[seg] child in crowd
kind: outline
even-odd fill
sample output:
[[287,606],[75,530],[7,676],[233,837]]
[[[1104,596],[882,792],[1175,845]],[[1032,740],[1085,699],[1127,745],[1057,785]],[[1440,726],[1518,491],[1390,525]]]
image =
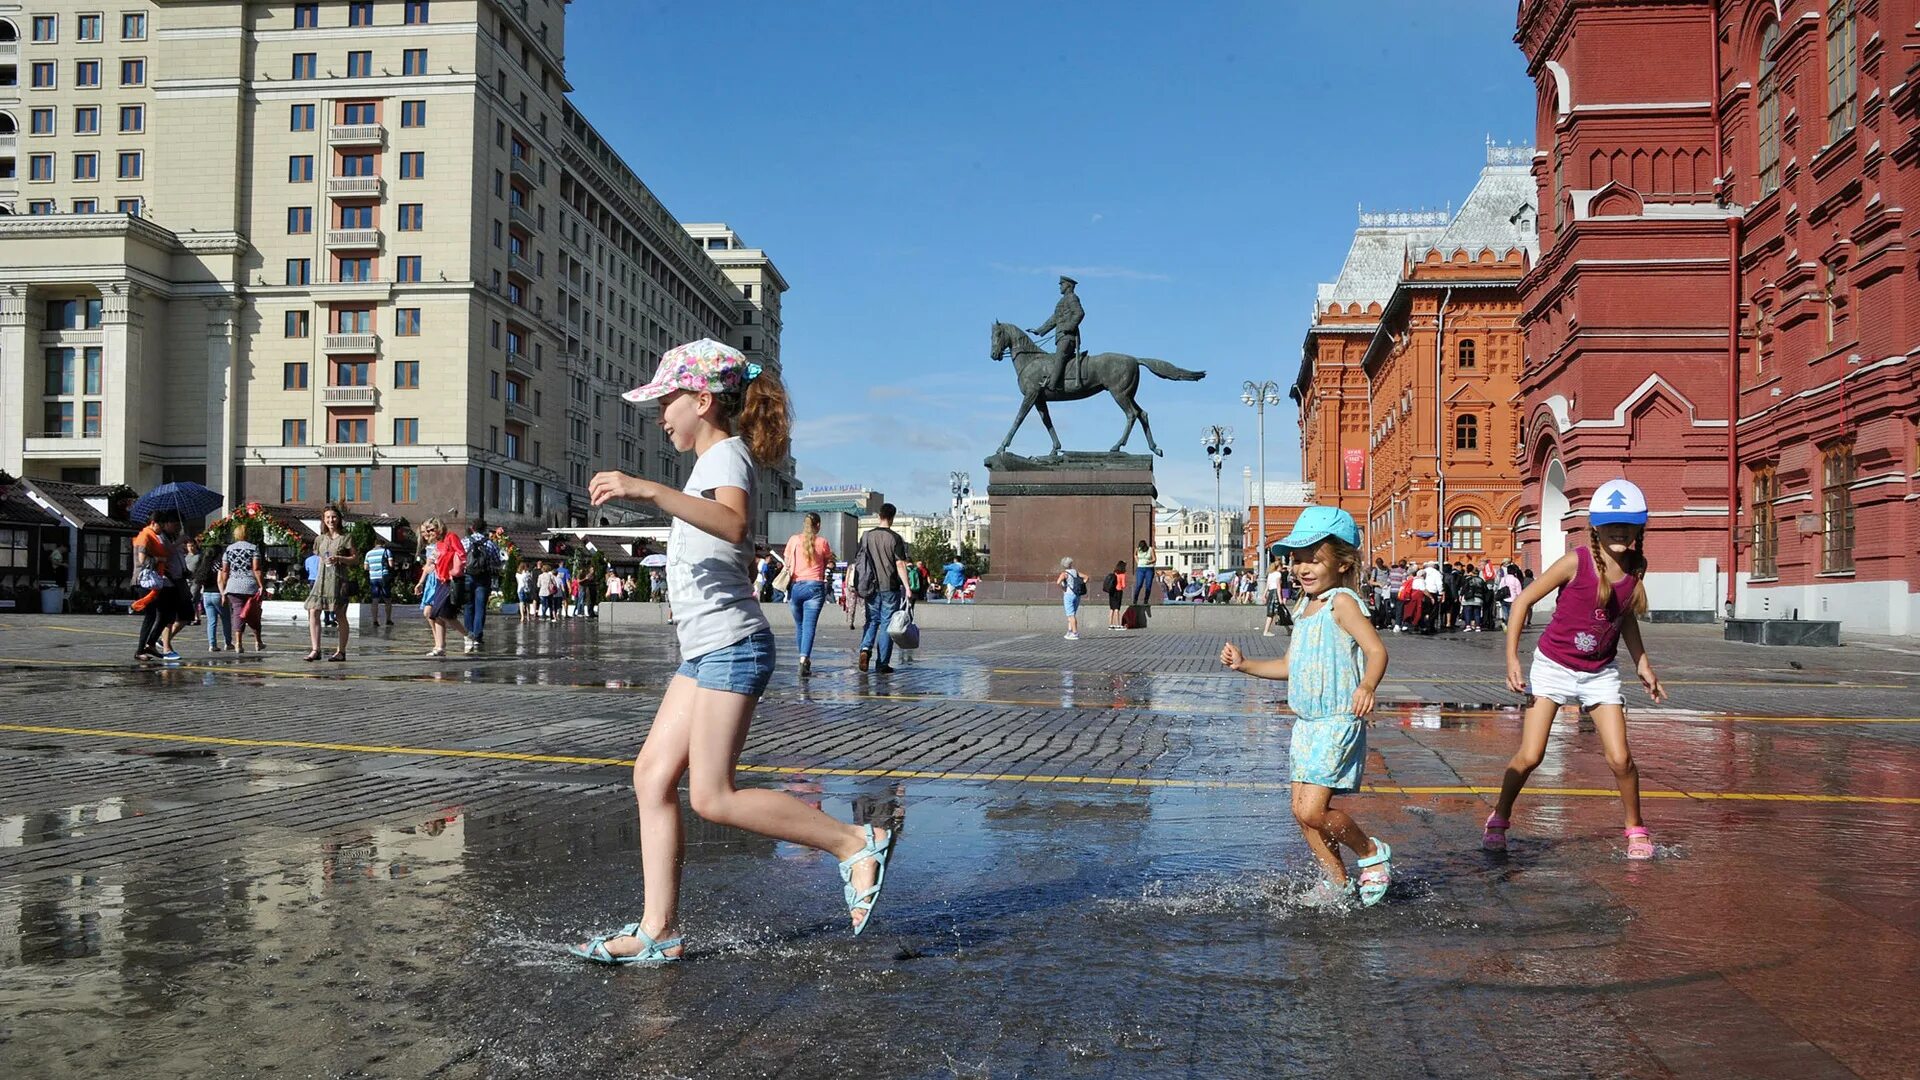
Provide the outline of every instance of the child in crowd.
[[1386,842],[1369,836],[1346,811],[1330,806],[1334,794],[1358,792],[1366,756],[1366,717],[1375,706],[1375,692],[1387,669],[1387,652],[1356,589],[1364,571],[1358,527],[1350,513],[1332,507],[1316,506],[1305,509],[1290,534],[1277,545],[1292,551],[1292,575],[1303,594],[1285,657],[1274,660],[1250,660],[1232,643],[1225,644],[1219,658],[1226,667],[1253,677],[1288,681],[1288,705],[1295,714],[1289,754],[1293,812],[1305,840],[1328,874],[1312,897],[1317,904],[1332,904],[1356,892],[1339,849],[1343,845],[1358,857],[1360,903],[1371,907],[1385,897],[1390,881],[1392,851]]
[[[1513,807],[1524,784],[1543,758],[1551,724],[1563,704],[1577,704],[1590,712],[1609,765],[1615,775],[1624,811],[1628,859],[1651,859],[1656,849],[1641,816],[1637,770],[1628,748],[1620,677],[1616,665],[1618,643],[1625,641],[1637,674],[1654,703],[1665,701],[1664,691],[1645,651],[1635,617],[1648,609],[1644,581],[1647,565],[1642,548],[1649,508],[1642,490],[1622,478],[1601,485],[1588,506],[1589,544],[1564,555],[1522,591],[1506,627],[1507,683],[1513,692],[1533,694],[1525,715],[1520,745],[1505,773],[1498,803],[1484,825],[1483,848],[1504,851]],[[1558,589],[1557,605],[1538,641],[1530,671],[1524,675],[1519,656],[1520,634],[1535,603]]]
[[898,832],[890,827],[844,825],[785,791],[735,787],[735,772],[753,714],[775,668],[774,636],[754,592],[751,526],[756,462],[769,467],[787,459],[791,424],[789,399],[777,376],[725,344],[705,339],[668,350],[651,382],[625,394],[627,401],[660,401],[658,422],[677,451],[698,454],[684,491],[615,471],[598,473],[589,484],[595,506],[617,499],[653,504],[673,519],[668,546],[668,584],[683,662],[667,688],[636,761],[633,774],[638,805],[645,898],[640,920],[569,949],[577,957],[608,964],[658,964],[678,961],[684,953],[677,912],[684,841],[677,787],[685,776],[692,810],[706,819],[837,856],[853,933],[864,931],[881,892]]

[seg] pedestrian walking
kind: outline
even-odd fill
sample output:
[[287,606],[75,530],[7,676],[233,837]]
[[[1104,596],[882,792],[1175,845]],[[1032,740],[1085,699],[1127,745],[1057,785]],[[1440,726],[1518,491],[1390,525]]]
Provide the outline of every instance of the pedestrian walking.
[[201,600],[203,593],[199,583],[201,577],[200,570],[205,561],[198,539],[194,537],[189,537],[185,540],[182,560],[188,594],[187,609],[191,624],[198,625],[201,621]]
[[[1638,677],[1654,703],[1665,701],[1665,693],[1642,643],[1636,617],[1647,610],[1643,543],[1648,510],[1644,493],[1629,481],[1617,478],[1599,486],[1589,504],[1588,544],[1560,557],[1523,591],[1516,605],[1520,619],[1509,621],[1506,635],[1507,683],[1512,691],[1532,695],[1524,717],[1521,743],[1505,771],[1498,803],[1486,822],[1482,845],[1489,850],[1505,850],[1514,803],[1531,773],[1542,761],[1551,724],[1563,704],[1577,704],[1589,713],[1618,786],[1625,820],[1623,833],[1629,859],[1652,859],[1656,850],[1641,815],[1637,769],[1628,747],[1620,676],[1616,664],[1618,645],[1624,640]],[[1532,606],[1557,589],[1556,607],[1536,644],[1532,667],[1523,674],[1519,656],[1521,629]]]
[[319,533],[314,540],[312,560],[318,560],[305,604],[308,614],[310,650],[303,660],[313,662],[321,657],[322,615],[329,615],[331,624],[337,627],[337,647],[326,659],[333,662],[344,662],[350,629],[345,618],[349,597],[345,567],[357,560],[350,537],[346,535],[342,511],[334,506],[327,506],[322,510]]
[[1285,580],[1281,559],[1271,559],[1265,583],[1265,621],[1262,632],[1263,636],[1274,636],[1274,626],[1277,621],[1286,626],[1287,611],[1283,596]]
[[223,565],[224,549],[216,547],[203,552],[194,573],[194,586],[199,595],[199,603],[206,628],[209,653],[223,651],[222,638],[226,652],[235,649],[231,612],[220,586],[221,569]]
[[1156,564],[1156,554],[1149,540],[1143,539],[1137,543],[1135,555],[1135,565],[1132,603],[1137,605],[1151,602],[1151,589],[1155,578]]
[[183,616],[178,609],[180,592],[174,587],[173,570],[181,526],[181,516],[176,509],[164,508],[154,512],[148,524],[136,536],[132,544],[136,585],[147,590],[135,660],[148,661],[160,660],[175,661],[181,659],[168,642],[172,628]]
[[1499,582],[1501,598],[1500,605],[1500,621],[1503,628],[1510,624],[1513,605],[1518,599],[1524,588],[1520,579],[1517,566],[1510,562],[1505,567]]
[[257,653],[265,652],[262,634],[262,611],[264,574],[261,555],[258,547],[249,541],[248,525],[236,522],[232,529],[232,541],[225,550],[221,562],[219,589],[231,608],[236,626],[235,653],[244,653],[246,632],[251,628]]
[[1063,603],[1067,624],[1067,631],[1064,640],[1079,640],[1078,623],[1078,612],[1081,602],[1088,590],[1086,579],[1074,566],[1074,560],[1070,557],[1062,557],[1061,562],[1062,570],[1055,581],[1063,589]]
[[769,466],[786,460],[790,445],[791,406],[777,376],[720,342],[702,341],[668,350],[653,381],[624,395],[631,401],[660,400],[659,423],[677,451],[698,454],[684,491],[614,471],[594,475],[589,492],[595,506],[616,499],[652,504],[672,518],[668,576],[678,618],[676,630],[683,662],[667,688],[634,764],[634,779],[639,815],[645,901],[639,920],[570,949],[577,956],[606,964],[658,964],[679,961],[684,947],[676,930],[684,843],[678,789],[684,776],[692,811],[707,820],[835,855],[854,934],[868,927],[897,838],[897,828],[841,823],[788,793],[760,787],[737,789],[735,775],[757,703],[773,675],[776,648],[773,633],[754,594],[750,537],[756,462]]
[[526,623],[534,621],[537,616],[536,607],[540,600],[537,588],[537,576],[532,565],[522,560],[515,574],[516,595],[519,607],[519,622]]
[[1391,847],[1384,841],[1371,836],[1345,811],[1331,806],[1333,795],[1358,792],[1367,754],[1366,723],[1388,663],[1387,653],[1358,591],[1365,569],[1358,527],[1350,513],[1330,507],[1308,506],[1281,545],[1292,552],[1292,568],[1304,593],[1286,655],[1274,660],[1250,660],[1230,641],[1219,656],[1227,668],[1258,678],[1287,681],[1288,706],[1295,713],[1289,754],[1293,813],[1306,842],[1328,875],[1312,896],[1315,903],[1331,905],[1355,894],[1340,848],[1354,852],[1359,871],[1358,898],[1363,905],[1375,905],[1385,896],[1391,879]]
[[483,646],[488,602],[504,560],[500,548],[490,537],[484,520],[477,519],[470,523],[469,533],[462,543],[466,561],[462,617],[464,635],[463,654],[477,653]]
[[1124,560],[1116,561],[1112,572],[1107,575],[1102,585],[1107,597],[1109,616],[1108,630],[1125,630],[1123,611],[1126,590],[1128,585],[1126,564]]
[[380,623],[381,607],[385,608],[385,625],[392,626],[392,594],[391,583],[396,567],[387,539],[377,537],[363,558],[368,578],[369,604],[375,626]]
[[817,632],[818,620],[826,602],[827,572],[834,563],[834,554],[828,541],[820,535],[821,519],[817,513],[808,512],[803,515],[803,530],[787,539],[782,557],[782,563],[790,577],[785,591],[795,624],[800,678],[808,678],[811,674],[810,656]]
[[891,528],[898,509],[891,503],[883,503],[879,513],[880,525],[860,537],[854,576],[857,594],[865,601],[866,616],[857,663],[858,671],[867,672],[870,661],[877,661],[872,669],[877,673],[886,674],[893,672],[890,662],[893,645],[888,629],[893,612],[900,609],[906,598],[905,587],[908,575],[907,546],[901,536]]
[[462,629],[460,615],[464,599],[460,594],[465,584],[465,549],[460,540],[447,530],[441,519],[434,517],[421,524],[420,533],[424,546],[418,587],[422,614],[428,623],[432,636],[432,646],[425,656],[444,657],[448,629]]

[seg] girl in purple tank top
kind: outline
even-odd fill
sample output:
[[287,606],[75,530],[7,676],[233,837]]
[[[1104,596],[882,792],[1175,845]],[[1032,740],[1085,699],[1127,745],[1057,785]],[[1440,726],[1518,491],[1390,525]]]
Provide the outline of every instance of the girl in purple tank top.
[[[1652,838],[1641,817],[1637,769],[1627,745],[1623,697],[1616,661],[1618,645],[1624,640],[1642,685],[1656,704],[1666,697],[1643,646],[1636,618],[1647,610],[1643,542],[1648,513],[1644,494],[1627,480],[1617,479],[1600,486],[1589,504],[1589,546],[1572,550],[1544,571],[1517,599],[1507,629],[1507,681],[1511,691],[1533,695],[1524,717],[1521,743],[1506,770],[1498,803],[1486,823],[1482,846],[1491,851],[1505,851],[1509,818],[1522,787],[1543,758],[1552,721],[1564,704],[1576,704],[1590,711],[1608,763],[1616,777],[1625,816],[1624,834],[1630,859],[1650,859],[1655,851]],[[1524,674],[1519,657],[1520,637],[1531,608],[1555,589],[1559,595],[1548,625],[1539,637],[1531,669]]]

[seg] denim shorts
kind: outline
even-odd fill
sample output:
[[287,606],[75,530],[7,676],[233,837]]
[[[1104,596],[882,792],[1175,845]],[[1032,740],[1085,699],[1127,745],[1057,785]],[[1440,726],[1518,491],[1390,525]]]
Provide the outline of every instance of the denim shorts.
[[775,639],[771,628],[762,628],[744,640],[684,661],[676,674],[694,679],[701,688],[757,697],[764,692],[772,676],[775,663]]

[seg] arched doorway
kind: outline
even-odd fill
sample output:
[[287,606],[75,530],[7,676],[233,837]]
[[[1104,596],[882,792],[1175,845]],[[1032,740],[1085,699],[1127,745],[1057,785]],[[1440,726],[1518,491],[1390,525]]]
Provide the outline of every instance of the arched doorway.
[[1550,459],[1545,472],[1542,488],[1541,515],[1539,525],[1540,547],[1540,572],[1566,554],[1566,537],[1563,522],[1570,509],[1566,488],[1566,472],[1559,458]]

